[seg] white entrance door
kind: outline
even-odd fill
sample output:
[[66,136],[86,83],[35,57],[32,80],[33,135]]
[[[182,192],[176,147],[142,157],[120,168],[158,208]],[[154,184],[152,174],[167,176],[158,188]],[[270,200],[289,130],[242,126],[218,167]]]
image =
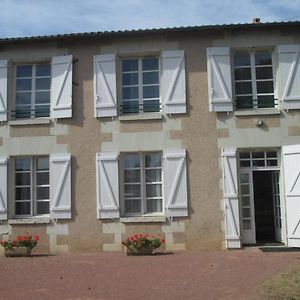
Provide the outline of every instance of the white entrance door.
[[272,173],[272,184],[273,196],[274,216],[275,236],[276,241],[282,242],[282,222],[281,203],[280,199],[279,180],[279,171],[275,171],[273,172]]
[[288,246],[295,247],[300,247],[300,145],[289,145],[282,148],[283,152],[284,176],[285,187],[286,209],[287,224]]
[[242,238],[242,242],[245,244],[255,244],[256,242],[255,220],[254,205],[253,181],[252,174],[252,170],[240,170],[240,210],[241,216]]

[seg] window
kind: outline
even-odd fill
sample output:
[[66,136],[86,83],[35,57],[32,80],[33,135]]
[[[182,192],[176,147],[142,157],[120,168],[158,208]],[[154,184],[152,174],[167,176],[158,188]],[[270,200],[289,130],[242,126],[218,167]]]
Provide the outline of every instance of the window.
[[124,59],[121,61],[122,77],[121,81],[122,83],[122,97],[121,112],[124,114],[129,114],[143,112],[156,112],[160,111],[160,84],[159,59],[155,57],[144,57],[146,58],[132,59]]
[[123,190],[123,199],[124,215],[139,215],[155,213],[161,213],[163,208],[162,199],[162,156],[160,152],[155,152],[151,153],[130,153],[122,155]]
[[240,166],[241,168],[248,167],[274,167],[278,166],[277,152],[275,151],[254,151],[252,152],[240,152],[239,156],[240,158]]
[[15,159],[15,189],[14,206],[15,216],[21,217],[25,217],[37,215],[49,214],[49,157],[23,157]]
[[50,64],[34,64],[30,65],[17,65],[16,68],[15,96],[15,109],[13,112],[13,116],[16,118],[24,118],[45,117],[49,117],[50,113],[50,96],[51,74],[51,68]]
[[246,109],[269,108],[275,107],[277,104],[274,98],[274,81],[273,77],[272,52],[262,51],[260,52],[237,52],[233,54],[234,68],[234,82],[236,102],[236,109]]

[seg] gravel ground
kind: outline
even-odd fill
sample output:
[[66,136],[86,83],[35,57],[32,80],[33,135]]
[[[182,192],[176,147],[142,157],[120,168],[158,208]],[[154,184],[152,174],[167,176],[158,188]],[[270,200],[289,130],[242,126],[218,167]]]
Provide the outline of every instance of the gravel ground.
[[300,252],[282,253],[263,253],[257,249],[249,250],[223,251],[176,252],[172,254],[128,257],[123,253],[109,253],[105,252],[93,253],[74,253],[55,256],[37,256],[22,258],[10,258],[0,257],[0,299],[100,299],[125,299],[153,299],[157,300],[180,299],[260,299],[257,290],[257,285],[263,280],[278,272],[286,270],[295,265],[300,263]]

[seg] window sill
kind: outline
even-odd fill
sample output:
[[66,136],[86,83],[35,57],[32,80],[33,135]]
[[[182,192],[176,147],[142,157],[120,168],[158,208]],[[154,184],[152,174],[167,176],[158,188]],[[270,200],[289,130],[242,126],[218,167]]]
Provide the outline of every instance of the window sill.
[[163,117],[161,113],[149,113],[145,114],[141,114],[125,115],[120,116],[119,119],[121,121],[128,121],[145,120],[155,120],[162,119]]
[[120,221],[123,223],[162,223],[167,221],[167,220],[165,216],[145,216],[143,217],[124,217],[120,218]]
[[32,218],[25,219],[27,218],[19,219],[12,219],[8,221],[8,224],[11,225],[15,225],[38,224],[49,224],[50,222],[50,217],[35,217],[37,218],[32,217]]
[[235,111],[234,114],[236,116],[241,116],[264,115],[280,115],[281,113],[281,111],[277,109],[254,109],[252,110],[247,110]]
[[12,120],[7,123],[11,126],[28,125],[37,125],[50,124],[51,120],[48,118],[45,118],[41,119],[34,119],[16,120]]

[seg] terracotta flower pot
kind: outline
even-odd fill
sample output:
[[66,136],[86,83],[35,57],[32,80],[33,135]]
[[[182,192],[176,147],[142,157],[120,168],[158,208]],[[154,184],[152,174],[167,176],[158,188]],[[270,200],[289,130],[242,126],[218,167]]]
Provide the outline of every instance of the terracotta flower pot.
[[155,249],[151,248],[140,248],[138,249],[130,247],[126,247],[126,254],[130,256],[131,255],[151,255],[153,254],[153,250]]
[[31,250],[33,250],[29,247],[14,247],[11,249],[5,249],[5,256],[8,257],[18,257],[27,256],[31,256]]

